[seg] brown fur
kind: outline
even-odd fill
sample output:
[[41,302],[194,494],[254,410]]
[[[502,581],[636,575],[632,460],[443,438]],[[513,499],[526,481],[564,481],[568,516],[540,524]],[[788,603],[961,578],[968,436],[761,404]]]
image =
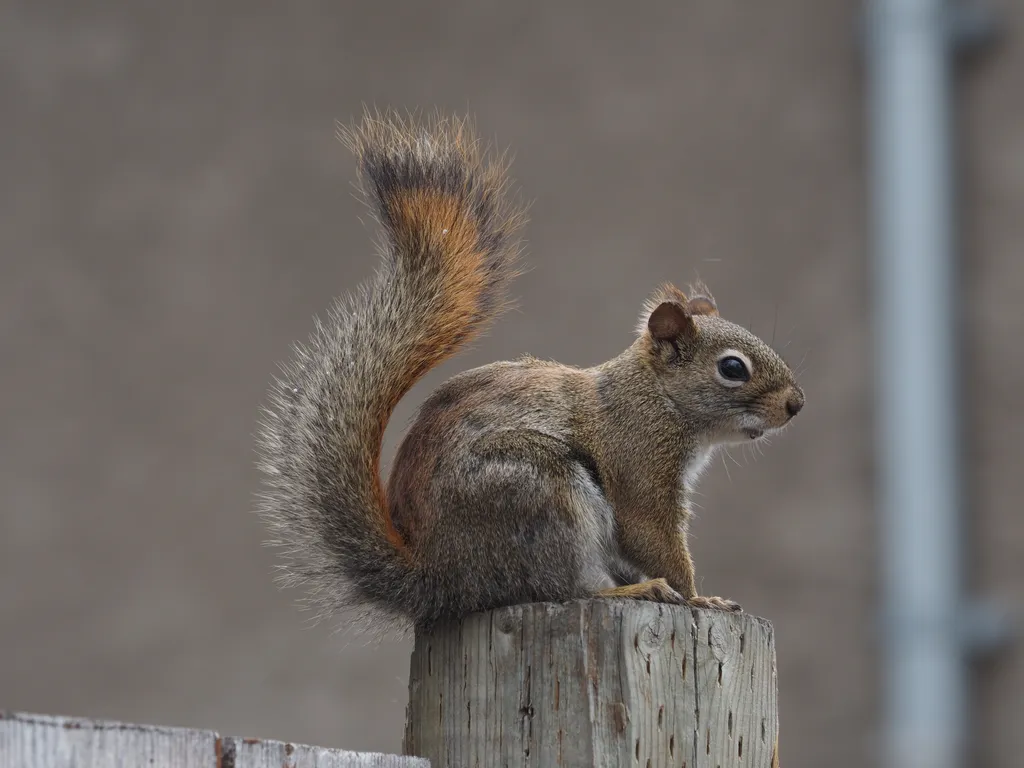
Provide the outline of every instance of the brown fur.
[[[323,611],[362,603],[421,624],[510,603],[595,596],[625,597],[737,610],[731,601],[698,595],[687,541],[688,494],[715,446],[754,439],[787,423],[804,402],[790,368],[763,341],[719,316],[717,304],[705,285],[692,286],[689,295],[666,283],[645,304],[636,341],[617,358],[588,370],[527,358],[488,365],[452,377],[427,399],[398,450],[386,494],[377,473],[382,435],[393,408],[419,377],[481,331],[505,307],[505,286],[514,274],[523,209],[508,202],[504,164],[487,158],[465,122],[435,118],[423,124],[391,116],[368,116],[359,127],[340,131],[358,159],[363,190],[383,230],[385,263],[375,282],[332,313],[330,326],[320,326],[278,384],[261,435],[262,466],[269,484],[260,509],[289,557],[285,580],[310,586],[313,603]],[[721,361],[730,355],[744,362],[726,376]]]

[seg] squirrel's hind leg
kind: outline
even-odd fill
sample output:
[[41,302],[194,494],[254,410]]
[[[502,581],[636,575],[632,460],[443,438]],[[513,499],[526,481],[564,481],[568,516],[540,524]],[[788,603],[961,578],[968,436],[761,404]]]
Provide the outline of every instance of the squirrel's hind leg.
[[687,604],[686,599],[679,593],[670,587],[666,580],[662,578],[657,578],[634,584],[620,586],[599,591],[595,596],[609,598],[624,598],[682,605]]
[[589,596],[616,583],[606,566],[608,544],[613,540],[614,521],[612,512],[579,451],[554,437],[533,429],[500,430],[480,437],[435,479],[431,495],[437,518],[421,560],[427,569],[426,578],[447,596],[445,601],[457,614],[525,602],[560,602]]

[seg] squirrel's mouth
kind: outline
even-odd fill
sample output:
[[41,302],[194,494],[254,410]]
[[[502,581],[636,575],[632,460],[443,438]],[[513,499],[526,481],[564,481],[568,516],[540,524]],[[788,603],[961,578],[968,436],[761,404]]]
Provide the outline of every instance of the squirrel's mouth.
[[757,428],[750,427],[742,429],[742,431],[748,438],[752,440],[756,440],[760,438],[764,435],[764,430]]

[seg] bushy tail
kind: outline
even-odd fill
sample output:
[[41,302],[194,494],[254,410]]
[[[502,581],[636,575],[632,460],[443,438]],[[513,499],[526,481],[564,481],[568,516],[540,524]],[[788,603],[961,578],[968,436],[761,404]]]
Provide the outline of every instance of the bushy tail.
[[310,602],[322,615],[348,605],[368,604],[396,616],[414,614],[417,600],[416,565],[390,520],[378,469],[383,433],[395,406],[417,380],[481,331],[505,306],[505,286],[515,274],[524,209],[508,199],[505,162],[488,156],[465,121],[437,117],[421,122],[389,115],[367,115],[358,126],[339,129],[339,137],[357,155],[360,186],[382,229],[382,265],[372,281],[333,307],[325,324],[318,321],[308,343],[299,347],[272,390],[259,435],[260,468],[266,479],[259,510],[285,555],[283,582],[308,588]]

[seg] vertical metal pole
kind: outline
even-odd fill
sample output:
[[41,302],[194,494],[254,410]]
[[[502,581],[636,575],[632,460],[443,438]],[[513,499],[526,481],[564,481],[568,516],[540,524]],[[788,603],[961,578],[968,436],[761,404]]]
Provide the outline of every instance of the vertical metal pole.
[[954,215],[951,127],[952,54],[947,3],[942,0],[875,0],[869,3],[868,70],[876,285],[873,309],[877,330],[877,363],[880,532],[883,568],[884,684],[885,764],[890,768],[951,768],[965,766],[967,674],[958,614],[961,603],[960,482],[957,421],[956,356],[959,316],[955,290]]

